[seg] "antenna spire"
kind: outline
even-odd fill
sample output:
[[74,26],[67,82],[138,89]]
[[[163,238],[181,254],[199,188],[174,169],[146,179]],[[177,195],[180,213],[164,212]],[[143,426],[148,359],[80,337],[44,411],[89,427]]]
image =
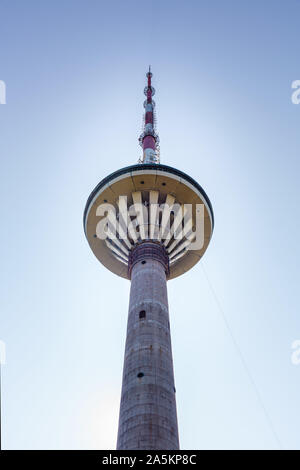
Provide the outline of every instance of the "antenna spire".
[[141,159],[140,158],[140,163],[156,163],[156,164],[160,163],[159,146],[159,139],[158,135],[155,131],[155,121],[156,121],[154,109],[156,104],[152,98],[155,93],[155,90],[152,85],[151,80],[152,76],[151,67],[149,64],[149,69],[146,74],[147,80],[147,85],[144,89],[144,94],[146,95],[146,99],[144,102],[145,113],[144,115],[143,130],[139,138],[139,142],[143,150],[143,155]]

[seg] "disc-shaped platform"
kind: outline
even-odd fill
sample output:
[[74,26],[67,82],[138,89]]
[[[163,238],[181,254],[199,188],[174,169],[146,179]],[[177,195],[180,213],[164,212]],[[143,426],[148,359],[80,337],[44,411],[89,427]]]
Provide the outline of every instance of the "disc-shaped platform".
[[[149,240],[164,244],[169,257],[169,279],[175,278],[192,268],[200,259],[206,250],[211,238],[213,230],[213,212],[211,204],[206,194],[199,184],[190,177],[177,169],[162,164],[139,164],[120,169],[102,180],[96,187],[88,199],[84,213],[84,228],[87,239],[92,250],[99,261],[111,271],[120,276],[129,279],[128,266],[129,255],[136,244]],[[105,225],[105,239],[100,233]]]

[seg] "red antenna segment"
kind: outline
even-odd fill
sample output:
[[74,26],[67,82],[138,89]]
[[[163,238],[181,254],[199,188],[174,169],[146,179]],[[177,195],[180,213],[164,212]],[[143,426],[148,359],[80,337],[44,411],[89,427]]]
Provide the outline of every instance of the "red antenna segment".
[[147,98],[144,103],[145,112],[144,117],[144,124],[143,131],[139,138],[139,142],[143,149],[143,155],[139,162],[144,163],[160,163],[159,154],[159,138],[155,130],[155,117],[154,113],[155,103],[152,98],[155,93],[155,89],[153,87],[151,82],[152,74],[150,66],[149,65],[149,70],[146,75],[147,77],[147,85],[144,90],[144,94],[145,94]]

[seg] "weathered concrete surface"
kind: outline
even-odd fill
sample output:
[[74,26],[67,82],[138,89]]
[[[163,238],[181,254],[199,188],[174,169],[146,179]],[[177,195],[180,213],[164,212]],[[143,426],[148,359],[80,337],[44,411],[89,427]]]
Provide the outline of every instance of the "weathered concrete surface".
[[[156,260],[145,258],[146,263],[138,262],[133,266],[131,274],[131,286],[127,333],[125,353],[117,446],[117,449],[176,450],[179,446],[175,391],[167,295],[166,276],[163,264]],[[145,318],[143,312],[140,319],[141,311],[145,311]]]

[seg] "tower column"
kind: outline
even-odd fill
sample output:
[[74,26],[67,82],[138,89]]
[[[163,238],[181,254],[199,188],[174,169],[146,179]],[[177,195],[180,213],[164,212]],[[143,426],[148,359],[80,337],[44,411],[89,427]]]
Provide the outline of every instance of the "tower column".
[[167,293],[168,257],[164,248],[161,244],[152,242],[144,242],[134,248],[129,261],[129,273],[131,277],[131,285],[126,344],[125,351],[117,449],[175,450],[179,449],[177,417],[173,365],[171,343]]

